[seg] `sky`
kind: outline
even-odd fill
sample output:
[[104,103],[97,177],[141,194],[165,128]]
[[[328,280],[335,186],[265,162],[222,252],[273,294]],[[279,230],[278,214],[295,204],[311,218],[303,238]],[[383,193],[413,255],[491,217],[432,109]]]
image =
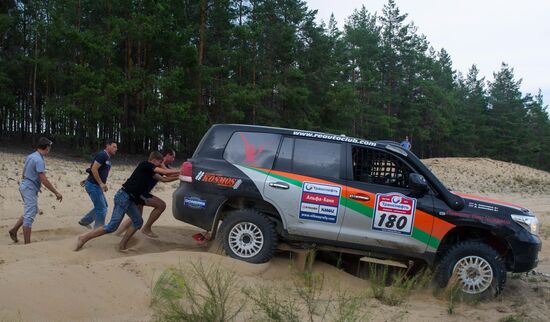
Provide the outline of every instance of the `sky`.
[[[476,64],[482,76],[489,81],[493,81],[493,73],[499,70],[503,61],[513,68],[516,81],[522,79],[521,89],[524,94],[528,93],[537,94],[540,87],[543,92],[545,105],[550,101],[550,30],[550,0],[523,0],[519,1],[503,0],[395,0],[400,12],[408,14],[406,22],[414,22],[420,33],[426,35],[427,39],[436,50],[443,48],[450,54],[455,69],[465,76],[472,64]],[[306,0],[308,8],[318,10],[317,19],[328,23],[331,14],[333,12],[340,28],[353,11],[364,5],[369,12],[381,14],[383,6],[388,0]]]

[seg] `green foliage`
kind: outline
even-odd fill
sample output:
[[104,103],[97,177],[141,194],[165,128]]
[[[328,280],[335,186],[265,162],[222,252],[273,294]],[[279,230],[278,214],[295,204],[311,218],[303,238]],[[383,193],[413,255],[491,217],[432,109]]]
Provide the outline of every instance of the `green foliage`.
[[332,321],[345,322],[368,321],[368,313],[365,307],[366,300],[365,296],[339,291],[335,294],[327,294],[324,289],[324,276],[313,273],[298,273],[295,277],[291,286],[286,284],[279,287],[272,287],[256,286],[252,288],[244,288],[243,293],[253,302],[253,307],[254,321]]
[[389,267],[385,265],[371,264],[369,266],[369,278],[372,296],[384,304],[392,306],[398,306],[406,302],[410,294],[414,290],[419,290],[426,289],[429,285],[432,279],[432,275],[430,271],[426,270],[422,270],[414,275],[410,276],[407,271],[400,270],[396,271],[391,271]]
[[424,35],[420,34],[409,16],[400,11],[394,0],[389,0],[379,15],[372,13],[364,6],[354,11],[339,31],[333,16],[327,25],[317,23],[315,15],[302,0],[269,1],[263,0],[139,1],[32,0],[8,2],[0,6],[0,130],[2,137],[44,133],[84,150],[97,148],[97,142],[109,137],[119,140],[122,151],[136,153],[173,145],[184,157],[190,155],[208,127],[216,123],[246,123],[324,131],[373,139],[400,140],[408,135],[415,153],[421,157],[454,156],[481,156],[516,162],[548,170],[550,166],[550,121],[541,93],[523,95],[511,67],[504,64],[487,86],[474,64],[465,77],[452,68],[452,59],[446,49],[433,49]]
[[499,322],[529,322],[530,320],[525,318],[521,316],[515,315],[512,315],[499,319]]
[[237,279],[234,273],[222,270],[219,266],[206,267],[200,262],[191,264],[187,269],[169,269],[163,272],[152,289],[152,300],[151,304],[155,310],[155,318],[159,321],[207,321],[218,322],[234,320],[245,304],[239,304],[236,296],[239,292],[237,285]]
[[264,320],[281,322],[285,321],[292,322],[296,322],[301,321],[299,315],[299,309],[295,299],[287,296],[283,296],[278,292],[269,288],[262,287],[255,289],[248,288],[243,290],[243,293],[254,303],[254,314],[262,317],[257,320]]
[[170,268],[164,271],[158,278],[152,288],[152,294],[151,305],[155,312],[154,319],[158,321],[225,321],[242,320],[247,314],[246,320],[259,321],[309,321],[326,320],[344,322],[367,321],[367,313],[364,296],[339,291],[335,296],[325,294],[324,289],[324,280],[321,275],[309,273],[296,275],[293,282],[275,287],[259,286],[239,288],[241,281],[234,273],[217,265],[206,267],[200,261],[181,268]]

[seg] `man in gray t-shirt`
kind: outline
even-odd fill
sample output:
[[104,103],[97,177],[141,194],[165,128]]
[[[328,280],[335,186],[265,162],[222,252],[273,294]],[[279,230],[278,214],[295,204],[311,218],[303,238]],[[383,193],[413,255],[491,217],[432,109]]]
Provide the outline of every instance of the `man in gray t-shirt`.
[[50,152],[52,141],[42,136],[39,140],[37,150],[26,157],[23,172],[23,177],[19,189],[23,200],[24,208],[24,212],[15,225],[9,232],[10,238],[16,243],[18,242],[17,233],[20,227],[23,226],[24,242],[26,244],[30,243],[31,229],[35,217],[38,212],[37,198],[42,184],[56,196],[57,200],[62,201],[62,196],[49,181],[45,175],[46,169],[45,167],[44,156]]

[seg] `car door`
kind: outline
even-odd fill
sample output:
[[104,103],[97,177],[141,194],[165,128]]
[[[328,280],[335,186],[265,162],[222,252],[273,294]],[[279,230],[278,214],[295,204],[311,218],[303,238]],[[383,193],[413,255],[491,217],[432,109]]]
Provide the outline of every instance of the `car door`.
[[420,253],[424,252],[430,239],[433,222],[433,198],[431,193],[416,197],[408,186],[409,174],[416,171],[402,158],[396,154],[385,149],[349,144],[348,149],[349,160],[348,165],[347,198],[348,198],[346,214],[338,239],[343,242],[348,242],[375,247],[405,250]]
[[264,197],[277,208],[283,219],[285,227],[290,235],[297,235],[332,240],[336,240],[345,214],[345,200],[342,196],[346,194],[345,180],[341,179],[345,176],[345,147],[344,143],[289,137],[285,137],[283,141],[272,171],[268,175],[264,189]]

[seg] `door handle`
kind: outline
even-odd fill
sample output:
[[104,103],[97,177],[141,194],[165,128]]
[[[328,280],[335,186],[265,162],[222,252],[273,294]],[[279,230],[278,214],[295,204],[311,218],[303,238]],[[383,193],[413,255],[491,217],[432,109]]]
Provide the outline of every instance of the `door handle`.
[[289,189],[289,185],[285,183],[279,182],[270,182],[269,185],[271,187],[279,189]]
[[350,198],[352,199],[364,201],[370,201],[370,197],[361,195],[357,195],[353,194],[349,196],[351,197]]

